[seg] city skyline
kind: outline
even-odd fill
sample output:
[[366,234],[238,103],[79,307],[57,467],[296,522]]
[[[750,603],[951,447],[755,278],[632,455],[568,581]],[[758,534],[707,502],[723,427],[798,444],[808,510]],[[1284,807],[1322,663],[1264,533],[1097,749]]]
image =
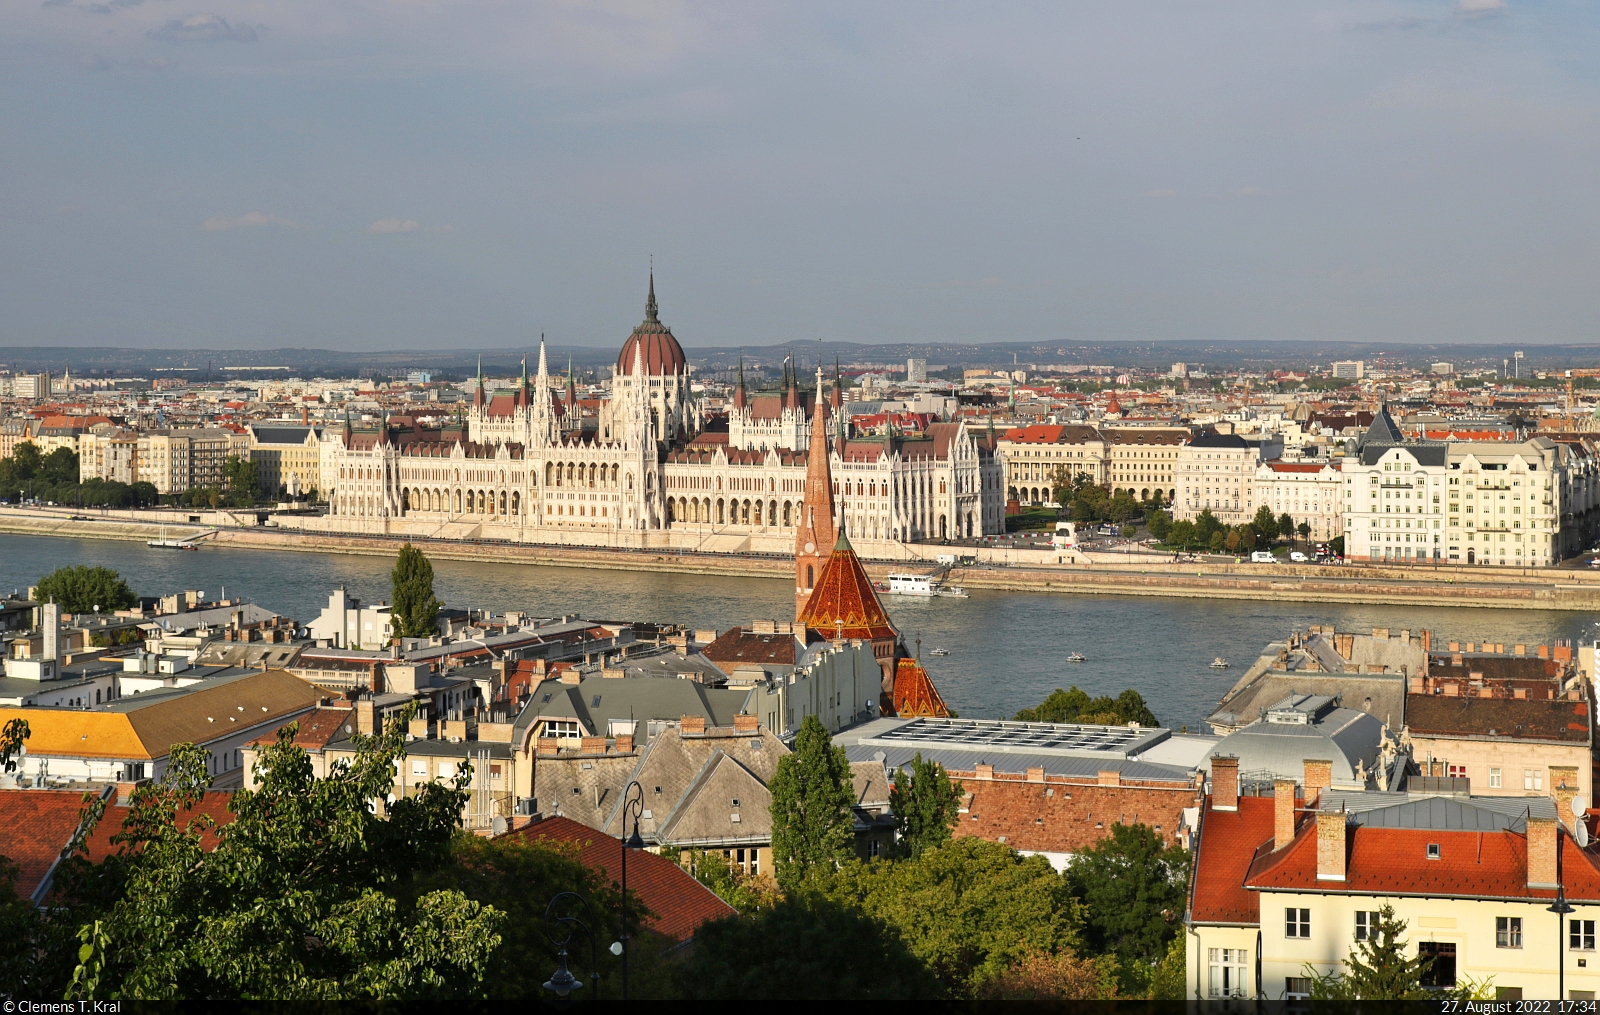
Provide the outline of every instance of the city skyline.
[[23,101],[0,113],[8,174],[0,344],[11,346],[438,348],[527,348],[545,331],[554,345],[610,349],[636,320],[639,284],[654,254],[666,320],[690,349],[794,343],[1308,341],[1558,344],[1587,342],[1595,304],[1587,168],[1594,160],[1593,12],[1501,2],[1246,4],[1133,12],[1074,4],[1046,11],[815,7],[513,6],[261,4],[252,0],[48,3],[0,15],[1,81]]

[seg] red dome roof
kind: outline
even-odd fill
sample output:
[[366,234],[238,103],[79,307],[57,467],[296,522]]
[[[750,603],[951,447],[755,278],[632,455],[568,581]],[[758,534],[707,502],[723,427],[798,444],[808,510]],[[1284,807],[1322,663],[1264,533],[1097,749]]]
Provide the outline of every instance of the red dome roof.
[[657,304],[654,292],[652,272],[647,301],[645,320],[635,328],[619,354],[616,370],[618,376],[631,374],[641,350],[645,375],[650,376],[662,376],[680,374],[686,370],[686,358],[681,346],[667,327],[659,321]]

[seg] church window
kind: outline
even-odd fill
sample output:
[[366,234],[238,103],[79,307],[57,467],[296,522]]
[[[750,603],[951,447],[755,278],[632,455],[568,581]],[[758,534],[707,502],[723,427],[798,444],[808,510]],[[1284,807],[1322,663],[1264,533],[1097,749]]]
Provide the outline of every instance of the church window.
[[809,564],[806,569],[806,588],[814,588],[814,568]]

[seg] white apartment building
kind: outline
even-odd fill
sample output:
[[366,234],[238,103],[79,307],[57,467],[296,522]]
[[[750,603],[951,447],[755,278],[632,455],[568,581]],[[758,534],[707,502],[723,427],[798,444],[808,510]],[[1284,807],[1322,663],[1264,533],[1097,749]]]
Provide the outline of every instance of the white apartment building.
[[308,625],[311,636],[318,641],[327,641],[330,647],[350,649],[377,649],[387,647],[393,637],[391,607],[385,604],[363,607],[359,598],[351,596],[342,587],[331,593],[329,603],[317,618]]
[[1554,442],[1542,437],[1516,444],[1476,442],[1450,443],[1447,512],[1447,559],[1469,563],[1514,566],[1547,566],[1559,562],[1561,509],[1558,501],[1561,454]]
[[1252,440],[1235,435],[1206,432],[1193,438],[1178,449],[1174,471],[1173,520],[1192,520],[1208,509],[1224,525],[1239,525],[1250,521],[1256,512],[1255,475],[1261,462],[1280,459],[1283,446],[1279,438]]
[[1275,515],[1289,514],[1296,526],[1305,522],[1310,528],[1310,539],[1323,542],[1343,534],[1344,478],[1339,464],[1329,461],[1267,461],[1258,466],[1255,476],[1254,501],[1271,507]]
[[218,428],[195,428],[191,429],[161,429],[140,434],[138,440],[138,481],[150,482],[160,494],[181,494],[194,487],[222,487],[223,469],[229,455],[249,456],[249,435]]
[[102,424],[79,436],[80,482],[95,479],[132,485],[139,480],[138,469],[138,433]]

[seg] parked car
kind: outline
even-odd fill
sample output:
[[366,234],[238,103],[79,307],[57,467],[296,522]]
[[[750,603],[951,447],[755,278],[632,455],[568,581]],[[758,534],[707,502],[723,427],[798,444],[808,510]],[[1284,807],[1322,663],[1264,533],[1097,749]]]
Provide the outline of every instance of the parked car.
[[1292,562],[1301,563],[1307,562],[1309,559],[1306,554],[1300,551],[1290,551],[1289,558]]
[[1253,551],[1250,556],[1251,563],[1275,563],[1276,559],[1270,551]]

